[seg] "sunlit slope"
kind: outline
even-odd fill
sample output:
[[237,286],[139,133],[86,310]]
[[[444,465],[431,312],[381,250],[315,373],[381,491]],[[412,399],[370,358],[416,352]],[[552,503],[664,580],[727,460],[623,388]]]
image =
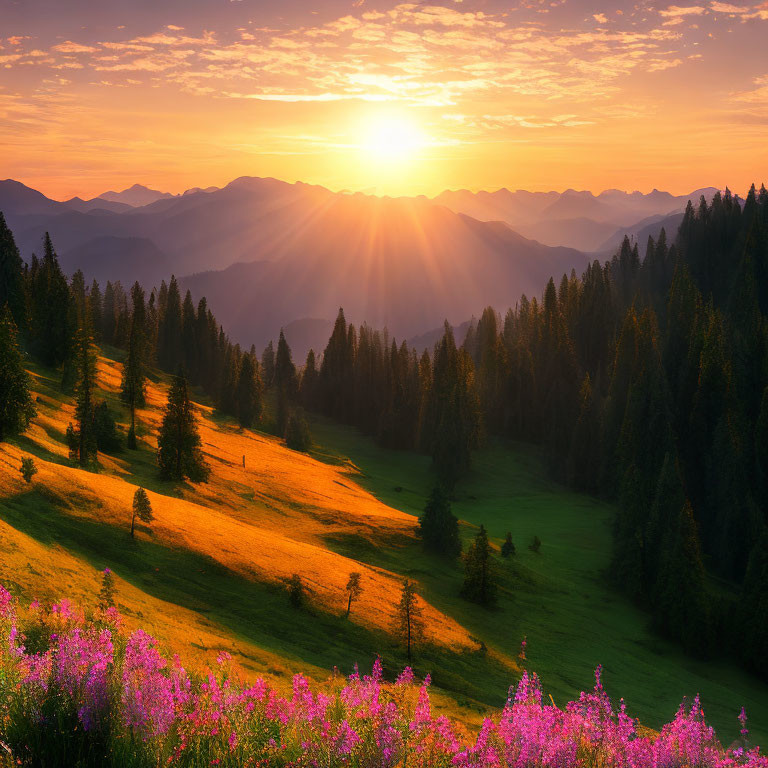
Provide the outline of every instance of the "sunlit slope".
[[[414,539],[415,518],[380,502],[357,484],[358,471],[351,464],[331,465],[290,450],[278,439],[217,422],[206,405],[198,409],[204,451],[213,471],[208,485],[171,484],[158,480],[154,463],[156,437],[165,401],[165,383],[150,384],[146,408],[138,412],[140,450],[101,457],[100,473],[81,470],[69,461],[63,435],[73,415],[72,399],[62,396],[47,370],[35,369],[32,375],[38,414],[28,432],[14,443],[0,445],[0,582],[13,584],[29,595],[51,600],[65,594],[94,603],[101,568],[108,565],[117,573],[121,608],[182,651],[236,646],[255,668],[281,667],[282,646],[272,638],[266,651],[257,631],[231,622],[230,628],[210,618],[208,605],[195,610],[195,594],[204,602],[209,574],[227,591],[231,581],[242,593],[242,599],[272,603],[275,622],[299,626],[311,619],[289,607],[282,584],[297,572],[306,586],[314,615],[340,617],[346,609],[345,585],[352,570],[361,572],[363,593],[345,627],[371,637],[356,644],[372,647],[391,630],[402,578],[391,570],[362,563],[325,547],[327,537],[346,537],[373,546],[397,547]],[[456,652],[474,650],[478,645],[457,622],[427,603],[422,604],[430,643]],[[150,529],[140,525],[135,543],[129,537],[131,500],[138,485],[147,487],[155,517]],[[100,393],[126,418],[117,400],[121,373],[120,364],[101,357],[98,368]],[[22,456],[32,455],[39,471],[29,486],[19,473]],[[195,576],[197,583],[184,585],[181,598],[163,583]],[[339,663],[354,662],[355,658],[339,658]]]

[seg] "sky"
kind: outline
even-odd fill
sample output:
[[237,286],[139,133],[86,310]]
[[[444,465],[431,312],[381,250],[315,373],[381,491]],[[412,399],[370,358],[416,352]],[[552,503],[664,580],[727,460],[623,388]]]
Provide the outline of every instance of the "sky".
[[751,182],[768,181],[768,1],[736,3],[706,0],[601,3],[597,0],[436,0],[421,3],[386,0],[98,0],[0,0],[0,176],[17,179],[56,199],[93,196],[137,183],[176,193],[191,187],[222,186],[238,176],[263,176],[394,195],[439,193],[443,189],[665,189],[678,195],[709,185],[745,192]]

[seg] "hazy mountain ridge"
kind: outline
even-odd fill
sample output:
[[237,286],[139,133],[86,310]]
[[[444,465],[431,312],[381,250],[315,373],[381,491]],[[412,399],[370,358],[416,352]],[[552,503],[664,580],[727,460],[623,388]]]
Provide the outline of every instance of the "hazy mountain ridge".
[[[590,258],[578,249],[557,246],[558,239],[582,244],[582,250],[605,253],[619,244],[624,233],[647,240],[647,233],[656,235],[664,217],[647,211],[683,205],[682,199],[657,190],[647,195],[609,190],[596,195],[568,189],[564,192],[444,192],[436,198],[381,197],[360,193],[335,193],[321,186],[242,176],[222,188],[193,189],[176,196],[136,185],[108,199],[54,201],[16,181],[0,182],[0,203],[25,258],[39,248],[44,233],[49,230],[67,272],[83,269],[87,279],[132,281],[138,279],[148,288],[175,273],[196,298],[204,295],[236,341],[263,344],[287,326],[298,355],[321,340],[340,305],[352,320],[386,328],[401,340],[441,327],[444,319],[457,324],[478,313],[488,304],[506,308],[524,293],[537,296],[548,277],[583,269]],[[620,216],[643,225],[613,226]],[[504,218],[528,222],[515,231]],[[583,213],[596,217],[548,218]]]
[[512,191],[503,188],[494,192],[446,191],[434,198],[435,202],[445,205],[456,212],[468,214],[481,221],[502,220],[522,234],[550,246],[565,245],[583,250],[604,253],[606,243],[620,242],[624,234],[631,234],[639,223],[653,217],[664,217],[683,212],[689,199],[697,206],[701,196],[710,201],[718,190],[712,186],[676,196],[656,189],[646,194],[636,191],[631,193],[613,189],[605,190],[596,195],[590,191],[569,189],[562,192],[530,192],[523,190]]

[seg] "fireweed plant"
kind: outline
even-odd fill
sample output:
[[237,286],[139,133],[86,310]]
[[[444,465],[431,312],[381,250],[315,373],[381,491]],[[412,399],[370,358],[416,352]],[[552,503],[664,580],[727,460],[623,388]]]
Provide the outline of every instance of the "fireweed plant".
[[430,710],[429,677],[419,682],[407,667],[393,684],[384,681],[380,659],[369,676],[335,677],[315,691],[301,674],[294,676],[291,695],[285,696],[261,679],[250,685],[239,680],[228,653],[221,653],[204,676],[185,671],[178,657],[163,655],[152,637],[140,629],[129,635],[121,631],[121,616],[114,607],[98,608],[91,617],[65,599],[45,610],[36,601],[24,609],[0,585],[0,765],[43,766],[50,768],[81,766],[263,766],[396,768],[501,766],[561,768],[725,768],[731,766],[768,768],[768,759],[749,743],[744,710],[740,713],[741,740],[724,750],[706,722],[698,698],[680,707],[673,720],[656,733],[643,729],[627,714],[623,700],[616,709],[602,687],[598,667],[594,688],[562,709],[544,702],[538,677],[525,672],[497,718],[487,718],[476,735]]

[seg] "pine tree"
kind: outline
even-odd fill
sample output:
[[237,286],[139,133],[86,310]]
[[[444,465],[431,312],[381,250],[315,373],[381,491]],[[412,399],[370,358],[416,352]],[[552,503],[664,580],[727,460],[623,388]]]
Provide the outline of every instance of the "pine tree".
[[24,278],[24,265],[12,233],[7,226],[2,212],[0,212],[0,310],[8,306],[16,327],[22,335],[26,332],[27,324],[27,311]]
[[25,368],[21,352],[18,345],[16,326],[9,306],[7,303],[0,311],[0,442],[25,431],[36,412],[33,403],[30,392],[30,380]]
[[273,343],[271,340],[262,353],[262,361],[263,383],[266,389],[270,389],[274,385],[275,367],[275,355]]
[[414,584],[406,578],[403,583],[400,601],[396,609],[394,625],[394,631],[396,635],[405,645],[408,660],[411,660],[413,647],[422,639],[424,632],[424,623],[422,617],[422,611],[418,603]]
[[130,425],[128,435],[128,446],[131,450],[136,448],[135,423],[135,412],[137,407],[143,407],[145,403],[145,390],[147,359],[147,336],[146,325],[147,321],[143,290],[137,281],[131,290],[133,307],[127,357],[124,364],[121,391],[121,400],[129,406],[130,414]]
[[320,383],[325,412],[333,418],[343,421],[347,421],[351,415],[353,378],[353,348],[351,344],[350,332],[345,319],[343,309],[340,307],[335,323],[334,328],[323,356],[320,372]]
[[451,511],[450,503],[446,494],[442,487],[438,485],[432,491],[423,513],[419,519],[418,533],[422,540],[424,547],[439,554],[451,557],[457,557],[461,551],[461,544],[459,536],[458,521]]
[[512,540],[511,532],[507,532],[506,537],[501,549],[501,553],[502,557],[508,558],[515,555],[516,549],[514,544]]
[[115,606],[116,590],[113,573],[110,568],[104,568],[102,575],[102,582],[99,594],[99,601],[98,605],[102,611]]
[[195,307],[192,300],[191,292],[187,289],[182,307],[182,329],[181,342],[183,365],[192,383],[198,385],[200,380],[199,355],[199,349],[197,335],[197,319]]
[[346,611],[346,617],[349,617],[353,601],[358,599],[362,593],[361,578],[361,574],[358,572],[351,572],[346,586],[346,590],[348,595],[348,603]]
[[161,367],[168,371],[175,371],[184,364],[184,347],[182,341],[183,320],[180,294],[176,277],[172,276],[167,292],[164,309],[159,319],[158,344],[158,361]]
[[743,629],[741,652],[749,667],[764,680],[768,680],[768,528],[764,527],[751,552],[742,591],[742,620],[740,624]]
[[75,426],[70,425],[70,451],[81,466],[85,466],[92,460],[96,459],[98,449],[94,427],[97,356],[89,321],[86,314],[83,327],[79,328],[74,337],[72,359],[76,377],[75,390]]
[[491,606],[495,604],[498,590],[497,586],[495,568],[486,530],[482,524],[479,531],[465,556],[465,575],[461,595],[467,600],[486,606]]
[[457,350],[452,329],[446,320],[444,327],[444,334],[435,351],[432,380],[422,433],[426,448],[432,456],[435,468],[442,484],[451,489],[459,476],[469,468],[471,452],[479,443],[480,431],[480,413],[474,386],[474,374],[471,359],[465,350]]
[[145,490],[140,486],[136,491],[133,498],[131,526],[130,532],[131,538],[134,538],[135,524],[137,519],[149,525],[154,518],[153,512],[149,498]]
[[591,378],[587,372],[582,383],[579,395],[579,414],[573,433],[567,467],[568,482],[575,487],[590,493],[596,493],[598,489],[601,450],[600,449],[600,419],[599,406],[592,385]]
[[255,358],[251,353],[243,355],[240,366],[236,390],[237,414],[240,425],[249,428],[253,427],[260,419],[262,410],[262,386]]
[[295,366],[292,360],[290,348],[281,329],[275,361],[274,383],[277,394],[277,411],[276,418],[278,434],[284,435],[288,424],[290,408],[295,401],[298,394],[298,380]]
[[189,399],[187,380],[181,373],[173,377],[158,440],[158,462],[161,478],[179,481],[187,478],[193,482],[206,482],[211,470],[205,461],[201,448],[202,443],[198,431],[193,407]]
[[667,545],[663,553],[658,584],[656,588],[655,617],[656,626],[664,633],[681,641],[687,652],[703,657],[709,653],[710,633],[710,619],[706,586],[697,529],[690,503],[686,502],[664,535]]
[[70,310],[70,288],[61,269],[50,237],[47,232],[44,239],[44,258],[31,279],[32,329],[32,349],[45,365],[53,367],[58,366],[66,359],[70,351],[73,333]]
[[302,372],[300,386],[300,399],[303,406],[308,410],[314,410],[318,404],[318,389],[319,375],[316,366],[315,352],[311,348],[307,355],[306,363]]
[[303,607],[305,600],[305,589],[301,577],[297,574],[293,574],[288,582],[288,588],[289,600],[292,606],[297,609]]
[[20,470],[22,476],[26,483],[30,484],[34,475],[38,473],[38,470],[32,457],[23,457],[22,460]]
[[287,447],[293,450],[304,452],[308,452],[312,446],[312,439],[309,425],[306,418],[301,410],[291,412],[286,429],[286,443]]
[[103,299],[99,284],[94,278],[90,287],[88,294],[88,300],[91,316],[91,324],[93,329],[94,337],[97,342],[101,340],[101,335],[103,324]]

